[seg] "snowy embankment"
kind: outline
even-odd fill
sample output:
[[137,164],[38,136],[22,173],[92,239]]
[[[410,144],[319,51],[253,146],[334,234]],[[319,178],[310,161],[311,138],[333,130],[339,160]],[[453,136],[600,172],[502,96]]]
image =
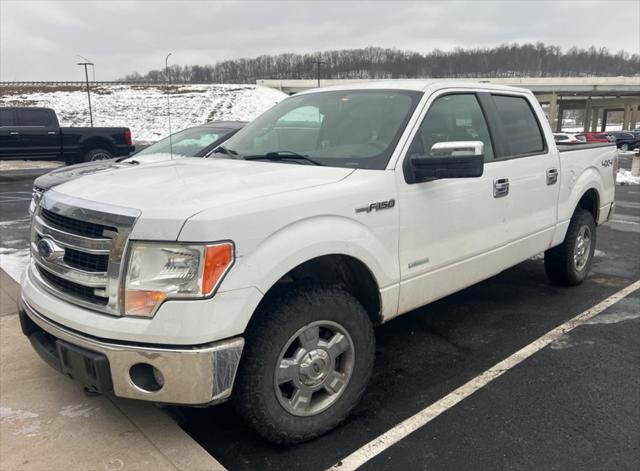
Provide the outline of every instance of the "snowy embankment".
[[[284,98],[286,94],[274,89],[252,85],[174,85],[168,90],[162,86],[134,85],[122,85],[96,86],[91,89],[91,101],[95,126],[122,126],[131,128],[133,140],[140,143],[154,142],[168,134],[167,96],[169,100],[172,130],[175,131],[214,120],[232,120],[249,121]],[[57,112],[61,126],[90,126],[86,91],[83,87],[43,86],[38,88],[11,88],[3,91],[0,106],[39,106],[52,108]]]

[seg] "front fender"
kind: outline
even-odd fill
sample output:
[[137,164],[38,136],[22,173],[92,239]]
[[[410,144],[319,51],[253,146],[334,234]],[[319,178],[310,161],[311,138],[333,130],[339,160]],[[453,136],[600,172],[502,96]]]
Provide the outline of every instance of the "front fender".
[[264,294],[281,278],[291,270],[309,260],[325,255],[347,255],[358,259],[367,266],[377,281],[379,288],[384,288],[394,283],[399,277],[399,268],[397,256],[397,243],[381,239],[367,226],[357,221],[341,216],[325,216],[311,217],[286,225],[263,240],[249,253],[244,256],[240,248],[238,260],[221,287],[221,291],[232,290],[252,286],[257,288]]

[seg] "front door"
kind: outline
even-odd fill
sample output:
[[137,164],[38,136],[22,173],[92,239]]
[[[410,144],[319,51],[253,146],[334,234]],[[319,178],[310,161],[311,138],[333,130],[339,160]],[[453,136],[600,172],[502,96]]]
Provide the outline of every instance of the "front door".
[[408,184],[402,172],[398,172],[400,227],[399,256],[401,271],[399,314],[403,313],[463,288],[500,271],[500,260],[493,259],[488,255],[499,252],[508,239],[507,225],[505,217],[507,198],[495,191],[495,187],[508,171],[509,161],[496,161],[491,135],[484,111],[476,94],[463,92],[440,94],[433,100],[405,156],[405,161],[412,155],[430,158],[432,146],[438,142],[459,141],[483,141],[485,164],[483,176],[476,178],[444,179]]
[[20,149],[20,135],[19,130],[16,126],[15,115],[15,110],[8,108],[0,108],[0,159],[6,159],[19,157]]
[[54,120],[50,111],[43,109],[18,109],[17,115],[20,137],[21,154],[25,157],[46,159],[59,158],[61,149],[61,139],[59,128]]

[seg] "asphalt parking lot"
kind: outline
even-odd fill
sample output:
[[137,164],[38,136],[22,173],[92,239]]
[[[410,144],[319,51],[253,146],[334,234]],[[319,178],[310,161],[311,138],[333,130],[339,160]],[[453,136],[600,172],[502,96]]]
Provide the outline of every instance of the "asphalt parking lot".
[[[597,251],[591,275],[583,285],[573,288],[553,287],[546,279],[541,258],[531,259],[484,282],[383,325],[377,329],[377,357],[374,375],[361,404],[343,426],[315,441],[292,447],[277,447],[264,442],[244,426],[227,403],[210,409],[172,408],[168,410],[183,428],[228,469],[339,469],[350,469],[339,463],[404,420],[408,419],[558,326],[640,279],[640,186],[618,186],[617,191],[617,212],[612,221],[598,230]],[[410,434],[363,463],[362,469],[637,469],[640,455],[640,290],[634,292],[507,371]],[[0,175],[0,219],[3,248],[7,244],[16,250],[26,247],[28,236],[27,209],[33,175]]]

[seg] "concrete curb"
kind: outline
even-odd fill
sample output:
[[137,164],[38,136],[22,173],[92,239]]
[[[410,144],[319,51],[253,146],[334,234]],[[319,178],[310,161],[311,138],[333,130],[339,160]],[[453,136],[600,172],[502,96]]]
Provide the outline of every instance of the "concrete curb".
[[[0,469],[40,470],[45,462],[52,469],[64,462],[64,469],[170,469],[182,471],[218,471],[226,469],[179,427],[164,410],[149,403],[107,396],[92,398],[84,397],[79,387],[41,361],[32,350],[19,329],[16,302],[19,296],[19,285],[0,268],[0,317],[2,324],[0,339],[3,354],[0,358],[0,385],[2,390],[0,424]],[[82,404],[71,407],[65,405],[73,402]]]

